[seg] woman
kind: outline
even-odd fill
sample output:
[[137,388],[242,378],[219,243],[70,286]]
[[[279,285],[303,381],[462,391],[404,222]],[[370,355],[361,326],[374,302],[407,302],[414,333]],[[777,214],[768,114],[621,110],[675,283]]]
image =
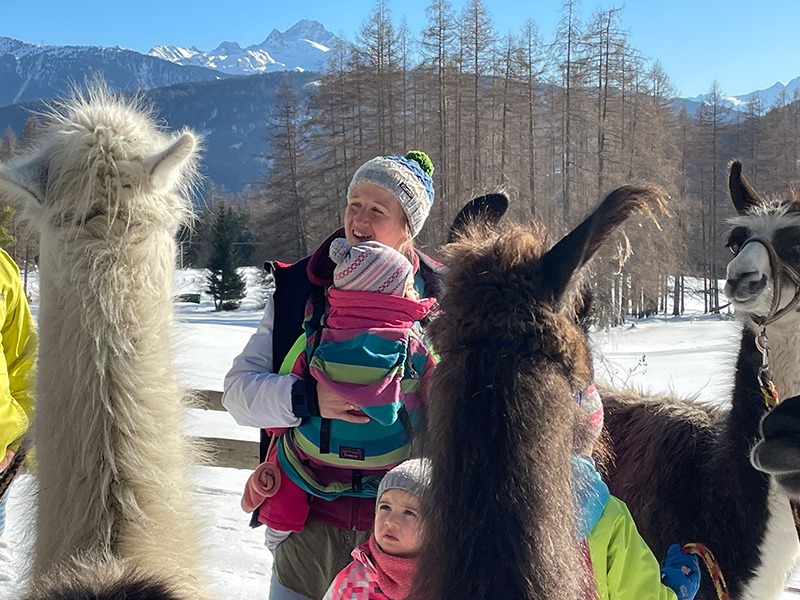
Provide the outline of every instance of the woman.
[[[405,157],[387,156],[374,158],[360,167],[350,183],[343,230],[337,231],[311,255],[292,265],[274,264],[273,271],[276,289],[269,299],[261,323],[225,378],[223,404],[240,424],[266,428],[291,428],[318,444],[320,454],[330,458],[332,480],[343,492],[332,501],[311,496],[308,518],[303,529],[280,542],[274,552],[274,566],[270,600],[321,598],[336,574],[349,563],[352,549],[366,541],[373,518],[375,499],[367,490],[374,488],[374,478],[386,472],[359,468],[368,458],[380,452],[399,461],[411,456],[410,443],[418,415],[411,415],[388,427],[381,426],[340,396],[317,384],[309,374],[302,378],[289,372],[301,348],[306,348],[304,331],[315,332],[325,310],[325,288],[331,285],[334,265],[329,256],[329,247],[334,238],[343,237],[352,244],[373,240],[393,248],[408,256],[415,268],[415,288],[421,297],[435,297],[441,293],[441,266],[414,249],[412,241],[424,224],[433,203],[432,163],[423,152],[409,152]],[[413,376],[414,368],[406,370]],[[269,546],[277,540],[267,540]]]

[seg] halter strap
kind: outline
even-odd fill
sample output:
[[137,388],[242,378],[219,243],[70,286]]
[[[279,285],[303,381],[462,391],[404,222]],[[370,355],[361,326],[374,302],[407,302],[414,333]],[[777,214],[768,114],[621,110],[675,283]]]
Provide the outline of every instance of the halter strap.
[[[754,236],[745,240],[741,247],[742,249],[751,242],[760,243],[767,251],[773,279],[773,292],[771,304],[768,314],[762,317],[751,316],[752,320],[757,324],[764,326],[773,323],[795,307],[800,301],[800,274],[793,268],[780,258],[769,240],[761,236]],[[778,309],[782,295],[782,281],[784,274],[795,284],[795,293],[791,301],[783,309]]]

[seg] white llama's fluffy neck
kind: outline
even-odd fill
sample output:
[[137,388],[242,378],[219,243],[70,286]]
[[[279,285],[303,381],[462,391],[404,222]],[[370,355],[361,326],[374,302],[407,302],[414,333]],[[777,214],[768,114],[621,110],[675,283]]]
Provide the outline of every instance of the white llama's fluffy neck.
[[95,239],[58,240],[58,236],[42,236],[41,348],[37,432],[40,462],[39,531],[46,532],[46,543],[37,545],[35,570],[40,573],[56,562],[84,551],[109,551],[120,557],[131,557],[160,573],[179,573],[192,555],[197,536],[192,518],[187,518],[192,502],[185,476],[190,457],[181,438],[182,398],[173,370],[170,334],[172,261],[175,252],[171,234],[166,231],[137,239],[141,232],[116,238],[114,242]]

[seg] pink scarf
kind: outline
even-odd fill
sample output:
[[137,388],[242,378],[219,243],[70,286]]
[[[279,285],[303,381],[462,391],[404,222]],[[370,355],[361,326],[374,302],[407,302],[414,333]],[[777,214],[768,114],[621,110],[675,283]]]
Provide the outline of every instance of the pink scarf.
[[418,557],[403,558],[387,554],[380,549],[373,534],[368,541],[368,545],[376,572],[378,586],[385,595],[393,600],[403,600],[408,596],[418,563]]

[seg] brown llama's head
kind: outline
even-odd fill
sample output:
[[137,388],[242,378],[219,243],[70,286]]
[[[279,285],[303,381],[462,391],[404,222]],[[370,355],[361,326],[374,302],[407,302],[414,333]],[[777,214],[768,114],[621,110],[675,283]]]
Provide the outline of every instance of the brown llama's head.
[[635,209],[659,202],[660,196],[653,189],[625,187],[612,192],[581,225],[548,250],[542,229],[515,226],[499,233],[471,228],[446,249],[448,261],[447,293],[441,303],[441,314],[428,328],[432,342],[441,359],[431,381],[427,451],[432,461],[431,491],[423,500],[426,540],[414,597],[439,600],[458,595],[477,600],[496,598],[569,600],[579,598],[585,582],[574,574],[583,572],[574,519],[571,486],[572,429],[576,410],[575,394],[586,389],[592,381],[593,370],[585,333],[578,323],[584,301],[575,284],[581,269],[607,238]]

